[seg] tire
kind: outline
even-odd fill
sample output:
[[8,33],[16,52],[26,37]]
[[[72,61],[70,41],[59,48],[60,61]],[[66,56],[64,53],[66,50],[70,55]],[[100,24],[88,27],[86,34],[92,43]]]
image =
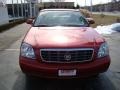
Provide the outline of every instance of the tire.
[[99,74],[95,74],[94,76],[93,74],[93,78],[99,78]]
[[32,75],[25,74],[26,79],[27,81],[31,81],[34,80],[35,77],[31,76]]

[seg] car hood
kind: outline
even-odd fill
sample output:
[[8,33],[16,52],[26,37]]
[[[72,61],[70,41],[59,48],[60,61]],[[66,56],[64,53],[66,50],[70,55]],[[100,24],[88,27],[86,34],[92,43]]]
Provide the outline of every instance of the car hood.
[[80,47],[95,47],[93,46],[98,45],[103,42],[104,42],[104,40],[96,31],[89,27],[32,27],[27,34],[24,40],[24,42],[31,44],[33,47],[40,48],[51,48],[49,47],[55,48],[59,47],[60,48],[64,47],[65,49],[65,47],[69,48],[70,46],[70,48],[75,47],[75,48]]

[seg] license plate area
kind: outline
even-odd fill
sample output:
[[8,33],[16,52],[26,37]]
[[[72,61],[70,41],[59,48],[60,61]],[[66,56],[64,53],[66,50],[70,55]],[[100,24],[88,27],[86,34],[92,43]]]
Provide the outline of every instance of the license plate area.
[[58,70],[58,76],[76,76],[76,70]]

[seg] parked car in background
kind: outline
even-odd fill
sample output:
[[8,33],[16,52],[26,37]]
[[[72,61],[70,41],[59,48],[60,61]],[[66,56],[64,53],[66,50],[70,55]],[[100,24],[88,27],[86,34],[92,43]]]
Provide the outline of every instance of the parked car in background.
[[100,26],[98,26],[94,29],[100,34],[111,34],[116,32],[120,32],[120,23],[114,23],[110,25]]
[[115,24],[111,24],[111,29],[116,31],[120,32],[120,23],[113,23]]
[[93,19],[87,18],[83,17],[79,10],[69,9],[44,9],[46,10],[41,10],[41,11],[33,23],[32,19],[27,20],[27,23],[32,25],[30,26],[32,26],[26,35],[21,44],[20,53],[19,63],[22,71],[27,75],[37,76],[41,77],[50,78],[84,78],[92,76],[97,75],[106,71],[108,68],[110,64],[110,60],[108,47],[107,43],[103,37],[99,34],[92,28],[89,25],[94,23]]

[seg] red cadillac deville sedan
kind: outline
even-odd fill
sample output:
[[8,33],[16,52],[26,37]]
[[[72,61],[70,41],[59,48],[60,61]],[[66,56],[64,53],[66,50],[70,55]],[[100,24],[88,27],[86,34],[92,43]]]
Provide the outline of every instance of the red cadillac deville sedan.
[[29,75],[42,77],[47,78],[83,78],[93,76],[106,71],[108,68],[110,64],[110,60],[108,46],[104,38],[96,32],[93,28],[89,27],[89,25],[95,22],[91,19],[86,19],[78,10],[70,9],[43,9],[45,10],[41,10],[37,18],[34,20],[30,19],[26,22],[32,26],[26,35],[22,42],[20,50],[20,55],[19,62],[21,69],[25,74]]

